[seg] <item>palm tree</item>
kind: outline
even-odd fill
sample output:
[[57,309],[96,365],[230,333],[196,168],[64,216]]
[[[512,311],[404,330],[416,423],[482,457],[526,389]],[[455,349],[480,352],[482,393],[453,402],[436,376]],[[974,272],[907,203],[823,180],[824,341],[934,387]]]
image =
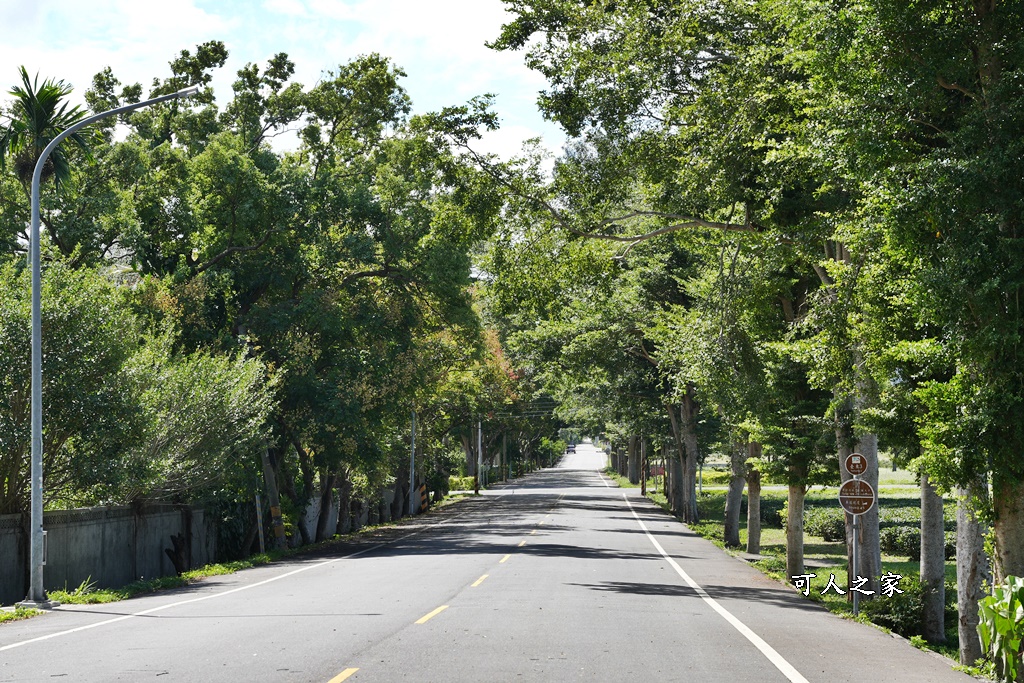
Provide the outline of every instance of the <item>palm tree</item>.
[[[0,131],[0,169],[5,169],[8,155],[13,159],[15,173],[24,188],[28,191],[35,166],[47,144],[63,131],[87,116],[87,112],[79,106],[70,107],[65,98],[72,92],[71,86],[62,80],[47,79],[40,86],[37,75],[34,81],[30,79],[25,67],[21,65],[20,70],[23,85],[12,88],[9,92],[15,99],[8,117],[9,125]],[[52,177],[58,190],[70,176],[70,167],[67,157],[58,146],[45,162],[41,177],[44,182]],[[67,138],[87,154],[91,156],[86,136],[76,132]]]

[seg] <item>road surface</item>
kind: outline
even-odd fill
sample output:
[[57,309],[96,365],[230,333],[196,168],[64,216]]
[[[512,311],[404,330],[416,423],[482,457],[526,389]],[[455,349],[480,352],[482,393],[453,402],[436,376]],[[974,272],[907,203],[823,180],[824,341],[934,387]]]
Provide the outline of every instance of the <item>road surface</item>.
[[353,681],[690,681],[821,681],[922,682],[971,681],[943,660],[873,628],[838,618],[708,543],[632,491],[615,488],[598,471],[605,458],[584,443],[558,467],[535,474],[328,555],[305,557],[202,581],[187,588],[106,605],[62,607],[45,616],[0,626],[0,681]]

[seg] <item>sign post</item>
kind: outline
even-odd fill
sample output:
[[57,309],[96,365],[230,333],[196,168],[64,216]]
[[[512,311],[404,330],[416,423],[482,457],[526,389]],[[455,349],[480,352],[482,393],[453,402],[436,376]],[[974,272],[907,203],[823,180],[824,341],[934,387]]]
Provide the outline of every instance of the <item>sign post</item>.
[[[867,459],[859,453],[853,453],[846,458],[844,466],[853,478],[845,482],[839,489],[839,502],[843,509],[853,517],[853,533],[851,565],[848,569],[848,578],[852,587],[854,573],[858,565],[858,545],[859,527],[858,520],[859,516],[871,510],[875,503],[875,492],[869,483],[858,478],[867,470]],[[859,612],[858,591],[853,590],[853,613],[855,617]]]

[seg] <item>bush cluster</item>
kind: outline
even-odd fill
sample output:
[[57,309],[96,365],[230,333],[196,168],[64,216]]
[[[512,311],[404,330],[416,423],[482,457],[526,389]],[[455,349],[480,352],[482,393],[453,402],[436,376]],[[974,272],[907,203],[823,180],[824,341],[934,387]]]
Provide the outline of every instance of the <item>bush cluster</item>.
[[[892,554],[908,556],[911,561],[920,561],[920,527],[904,526],[889,526],[880,529],[880,546],[882,551]],[[956,546],[955,531],[945,531],[944,556],[947,560],[955,558]]]
[[845,513],[840,509],[818,508],[811,508],[804,511],[804,529],[806,533],[821,537],[826,541],[832,542],[845,540]]
[[473,490],[475,485],[475,479],[471,476],[457,476],[453,475],[448,477],[448,490]]
[[[861,608],[871,621],[885,627],[902,636],[909,638],[920,634],[923,615],[924,589],[917,574],[910,574],[900,579],[899,588],[903,593],[894,593],[891,597],[881,596],[861,602]],[[945,585],[945,620],[947,624],[956,623],[957,616],[956,607],[956,585],[948,582]]]
[[[880,546],[882,551],[895,555],[907,556],[911,560],[916,561],[920,560],[920,508],[904,504],[890,504],[886,501],[879,510]],[[845,514],[838,504],[825,506],[829,501],[809,500],[805,501],[804,522],[805,533],[820,537],[829,542],[839,542],[845,540]],[[762,522],[768,525],[776,525],[785,528],[787,501],[775,499],[771,501],[777,505],[765,507],[767,500],[762,499]],[[945,559],[953,559],[955,555],[955,515],[952,510],[947,510],[945,517]],[[916,504],[913,500],[907,499],[907,503]],[[893,503],[905,502],[901,500]]]
[[[919,527],[921,514],[919,501],[912,499],[907,499],[913,501],[914,507],[906,506],[894,506],[886,503],[881,506],[879,513],[880,528],[904,526],[909,527]],[[945,531],[956,531],[955,506],[947,505],[944,514]]]

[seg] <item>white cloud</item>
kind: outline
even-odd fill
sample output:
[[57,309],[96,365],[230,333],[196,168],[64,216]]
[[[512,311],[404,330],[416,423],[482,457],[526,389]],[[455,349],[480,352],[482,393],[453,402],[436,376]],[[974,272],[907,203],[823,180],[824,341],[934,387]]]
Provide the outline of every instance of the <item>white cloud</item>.
[[[86,3],[74,0],[48,0],[34,4],[34,11],[21,16],[21,31],[5,31],[5,39],[0,46],[0,65],[7,67],[0,75],[0,81],[13,83],[16,78],[15,65],[23,65],[32,73],[38,72],[41,76],[60,78],[73,84],[79,97],[91,82],[92,76],[108,65],[124,83],[140,81],[148,85],[152,78],[166,76],[169,72],[167,64],[180,50],[231,31],[232,20],[207,13],[190,0],[167,0],[158,4],[124,0],[109,0]],[[0,6],[0,23],[18,14],[6,3]],[[26,6],[34,3],[16,3]]]
[[266,10],[273,13],[297,16],[307,16],[308,14],[304,5],[300,0],[265,0],[263,5]]

